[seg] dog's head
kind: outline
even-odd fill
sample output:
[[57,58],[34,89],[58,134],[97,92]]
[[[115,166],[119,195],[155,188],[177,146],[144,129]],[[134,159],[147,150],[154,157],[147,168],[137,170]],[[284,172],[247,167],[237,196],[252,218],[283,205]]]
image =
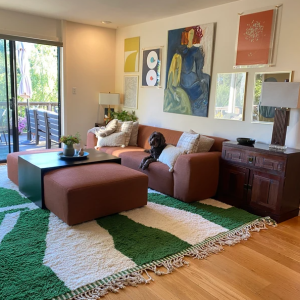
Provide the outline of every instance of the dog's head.
[[149,138],[149,142],[150,146],[155,148],[158,147],[165,145],[165,139],[162,133],[158,132],[157,133],[156,131],[152,133]]

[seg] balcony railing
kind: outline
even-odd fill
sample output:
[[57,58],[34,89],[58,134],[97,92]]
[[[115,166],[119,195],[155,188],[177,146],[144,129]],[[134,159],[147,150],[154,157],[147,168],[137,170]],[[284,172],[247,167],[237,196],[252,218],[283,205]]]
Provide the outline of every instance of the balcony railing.
[[[35,108],[43,109],[49,111],[57,112],[58,108],[58,102],[29,102],[29,104],[30,108],[37,107]],[[27,107],[27,102],[19,102],[18,100],[18,107],[19,107],[21,111],[25,111],[25,107]],[[6,107],[7,103],[6,101],[0,101],[0,107]]]

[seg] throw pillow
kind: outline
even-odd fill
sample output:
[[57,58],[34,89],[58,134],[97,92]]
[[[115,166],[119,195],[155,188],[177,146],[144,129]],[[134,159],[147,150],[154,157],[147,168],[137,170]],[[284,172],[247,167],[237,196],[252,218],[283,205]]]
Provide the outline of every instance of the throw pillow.
[[133,122],[131,121],[125,121],[123,122],[118,120],[118,124],[117,127],[116,132],[126,132],[126,135],[125,146],[128,146],[129,144],[130,137],[132,132],[133,124]]
[[106,147],[104,146],[111,147],[125,147],[126,133],[127,132],[117,132],[119,133],[114,133],[108,136],[104,137],[99,136],[98,139],[97,146],[95,147]]
[[[197,153],[205,152],[209,152],[215,141],[213,138],[210,138],[204,135],[200,135],[199,143],[198,144]],[[198,134],[195,131],[191,130],[190,129],[190,133],[194,134]]]
[[179,156],[186,153],[185,149],[177,147],[174,146],[169,144],[169,145],[166,146],[160,155],[158,159],[158,161],[165,164],[170,168],[169,171],[169,172],[173,172],[174,170],[174,166]]
[[199,134],[195,134],[184,132],[181,136],[177,144],[177,148],[178,147],[184,148],[187,152],[187,154],[194,153],[196,154],[199,141],[200,136]]
[[132,132],[130,138],[129,142],[129,146],[137,146],[138,130],[139,126],[139,122],[133,122]]
[[105,137],[110,135],[116,131],[117,129],[118,124],[118,120],[117,119],[113,119],[115,120],[110,121],[107,125],[104,130],[102,129],[100,130],[99,135],[101,137]]

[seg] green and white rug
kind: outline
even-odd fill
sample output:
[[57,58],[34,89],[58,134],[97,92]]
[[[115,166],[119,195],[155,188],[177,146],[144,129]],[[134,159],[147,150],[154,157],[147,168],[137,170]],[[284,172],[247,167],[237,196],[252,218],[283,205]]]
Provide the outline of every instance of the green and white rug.
[[173,198],[149,190],[148,205],[144,207],[74,226],[68,226],[52,213],[38,208],[29,200],[20,195],[16,186],[7,179],[5,166],[0,166],[0,299],[10,300],[17,299],[97,299],[111,291],[116,291],[125,286],[151,282],[153,273],[158,275],[170,273],[176,268],[187,264],[183,257],[187,256],[202,259],[223,249],[222,245],[233,245],[250,237],[250,232],[265,229],[266,225],[276,225],[271,219],[258,217],[241,210],[211,199],[190,204],[184,203]]

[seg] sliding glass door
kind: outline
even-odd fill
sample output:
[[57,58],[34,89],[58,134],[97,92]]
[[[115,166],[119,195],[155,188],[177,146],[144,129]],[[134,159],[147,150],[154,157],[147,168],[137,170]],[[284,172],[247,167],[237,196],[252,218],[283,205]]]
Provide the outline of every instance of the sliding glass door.
[[3,40],[0,39],[0,162],[5,162],[8,153],[22,151],[45,149],[50,145],[51,149],[59,146],[55,141],[49,143],[45,131],[47,119],[42,117],[49,113],[59,120],[57,126],[52,131],[60,134],[60,81],[60,47],[34,43]]
[[13,44],[6,40],[0,39],[0,162],[5,162],[8,153],[18,151],[16,139],[15,138],[17,129],[16,118],[15,92],[16,92],[13,68],[13,63],[14,57],[10,54],[14,52],[12,48]]

